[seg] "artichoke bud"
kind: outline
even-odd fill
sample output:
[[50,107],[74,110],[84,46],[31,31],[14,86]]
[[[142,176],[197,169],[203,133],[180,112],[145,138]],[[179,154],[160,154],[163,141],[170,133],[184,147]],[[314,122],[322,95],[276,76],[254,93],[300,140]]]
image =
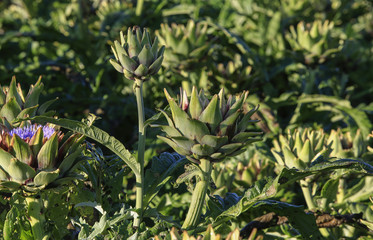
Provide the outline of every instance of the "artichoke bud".
[[358,158],[362,156],[366,151],[366,144],[363,137],[360,132],[360,129],[357,130],[355,135],[356,136],[352,137],[350,132],[347,132],[343,133],[341,129],[337,129],[339,130],[332,130],[327,141],[331,146],[332,150],[330,155],[332,156],[330,157],[344,158],[348,158],[353,157]]
[[302,130],[295,130],[292,134],[289,130],[287,135],[280,135],[278,140],[274,140],[273,144],[274,146],[271,151],[276,160],[278,164],[283,165],[289,168],[304,169],[310,166],[312,162],[322,155],[326,158],[330,155],[330,144],[328,145],[325,141],[324,133],[320,130],[316,131],[308,129],[304,129]]
[[142,32],[139,27],[128,28],[127,36],[124,36],[122,31],[120,34],[120,44],[118,41],[114,41],[114,46],[111,46],[115,59],[110,59],[109,61],[118,72],[123,73],[126,78],[133,80],[137,79],[144,80],[148,79],[151,76],[156,74],[160,69],[163,59],[164,45],[158,50],[158,40],[156,37],[152,43],[148,30],[144,28]]
[[186,91],[182,90],[178,99],[173,99],[166,89],[165,94],[170,107],[171,113],[163,111],[169,125],[162,125],[158,126],[166,133],[166,136],[157,136],[167,143],[178,153],[185,156],[190,160],[198,164],[201,158],[207,159],[212,162],[222,161],[227,157],[234,156],[244,151],[246,146],[254,142],[261,140],[261,132],[257,132],[247,131],[248,126],[257,121],[250,121],[251,116],[258,108],[245,113],[244,105],[248,92],[244,92],[235,97],[229,96],[227,101],[225,98],[223,90],[218,94],[213,96],[209,101],[202,90],[198,95],[196,87],[193,87],[191,96],[187,96]]
[[[83,148],[79,146],[82,140],[80,135],[74,134],[65,139],[63,134],[50,125],[43,126],[35,124],[12,129],[11,131],[2,130],[0,137],[0,190],[5,190],[12,191],[20,189],[29,193],[33,194],[38,192],[57,180],[63,179],[65,175],[78,163]],[[10,139],[9,148],[3,141]]]
[[157,35],[161,44],[167,46],[165,53],[165,60],[164,65],[172,67],[177,67],[183,69],[187,69],[193,64],[198,64],[201,59],[205,56],[210,44],[205,44],[208,43],[207,28],[208,27],[206,23],[197,23],[190,19],[186,25],[180,24],[181,25],[175,24],[168,25],[166,24],[161,24],[160,30],[155,32]]

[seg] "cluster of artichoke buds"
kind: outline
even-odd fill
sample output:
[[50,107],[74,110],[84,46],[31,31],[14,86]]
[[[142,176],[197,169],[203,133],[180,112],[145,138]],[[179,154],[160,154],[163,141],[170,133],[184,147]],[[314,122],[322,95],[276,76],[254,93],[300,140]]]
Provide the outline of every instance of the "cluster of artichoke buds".
[[[14,121],[19,118],[32,117],[37,113],[39,105],[38,104],[40,94],[43,89],[43,85],[40,78],[35,85],[31,85],[27,95],[25,97],[19,84],[17,85],[15,77],[13,77],[9,86],[9,87],[0,87],[0,123],[8,128],[19,127],[21,123]],[[45,107],[40,106],[39,111]]]
[[[209,47],[209,44],[206,44],[207,40],[207,32],[208,28],[206,23],[196,23],[192,20],[189,20],[186,25],[181,25],[173,24],[170,26],[166,24],[161,24],[161,30],[156,32],[156,33],[161,43],[167,46],[165,53],[165,60],[164,64],[168,67],[169,66],[173,67],[188,68],[189,62],[197,62],[201,60],[205,55]],[[176,63],[179,66],[175,66]]]
[[163,110],[163,113],[168,121],[168,125],[162,125],[158,126],[166,133],[166,136],[157,136],[171,146],[176,152],[187,157],[191,161],[199,164],[201,159],[205,159],[211,162],[216,162],[224,160],[225,158],[237,155],[245,151],[245,147],[251,143],[261,140],[261,132],[246,131],[249,125],[258,122],[258,120],[250,120],[251,116],[258,110],[258,106],[245,113],[244,104],[249,92],[246,91],[236,96],[229,96],[228,99],[225,98],[223,89],[209,100],[205,95],[202,89],[198,94],[197,90],[194,86],[190,97],[187,96],[186,91],[182,89],[178,101],[171,97],[165,89],[165,94],[171,110],[171,115]]
[[320,20],[314,21],[316,22],[306,24],[303,22],[298,23],[297,27],[290,26],[290,32],[284,36],[295,51],[306,51],[307,53],[305,57],[306,61],[311,63],[313,58],[315,57],[319,58],[320,63],[329,55],[339,50],[338,49],[329,47],[327,42],[330,35],[330,31],[334,26],[333,22],[326,21],[322,22]]
[[132,80],[136,79],[145,80],[159,71],[163,60],[164,46],[159,49],[159,45],[158,38],[155,38],[152,43],[149,32],[144,28],[143,33],[140,28],[136,26],[128,29],[127,36],[123,36],[123,32],[120,32],[120,44],[118,41],[114,41],[114,46],[112,46],[112,50],[116,59],[110,59],[110,62],[117,71],[124,74],[125,77]]
[[278,163],[289,168],[304,169],[311,166],[309,165],[320,157],[324,159],[328,159],[331,151],[330,145],[326,145],[326,136],[322,130],[316,130],[304,129],[300,130],[296,129],[292,134],[289,130],[287,135],[279,135],[279,141],[274,140],[274,146],[271,150]]
[[81,159],[81,154],[84,148],[83,141],[84,137],[79,134],[73,134],[69,136],[65,136],[50,125],[43,126],[34,124],[18,128],[14,128],[10,131],[4,127],[1,128],[0,141],[0,190],[10,191],[21,190],[26,194],[35,194],[47,187],[56,187],[75,179],[72,170]]
[[340,129],[336,130],[338,131],[332,130],[329,137],[327,141],[327,143],[331,145],[332,151],[330,155],[331,157],[344,158],[352,158],[350,157],[358,158],[362,157],[363,154],[367,151],[367,147],[363,137],[358,129],[353,139],[350,132],[343,133]]

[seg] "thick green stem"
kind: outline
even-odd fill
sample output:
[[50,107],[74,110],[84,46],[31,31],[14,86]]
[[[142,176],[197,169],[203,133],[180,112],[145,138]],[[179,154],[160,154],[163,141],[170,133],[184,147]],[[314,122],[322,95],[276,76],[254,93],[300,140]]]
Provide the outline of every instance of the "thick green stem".
[[[309,183],[307,180],[300,180],[300,185],[309,210],[315,210],[316,208],[315,204],[313,200],[311,191]],[[324,228],[320,228],[319,230],[321,234],[325,237],[329,237],[330,234],[329,234],[328,230]]]
[[143,10],[144,0],[139,0],[137,1],[136,10],[136,16],[141,16]]
[[31,227],[34,239],[37,240],[44,240],[48,239],[48,235],[45,234],[44,230],[45,218],[42,212],[42,201],[41,199],[37,199],[33,197],[26,197],[26,201],[28,210],[29,220]]
[[205,200],[205,198],[209,184],[211,175],[212,167],[210,161],[203,159],[201,159],[200,167],[202,171],[201,178],[201,180],[197,183],[193,192],[191,203],[185,220],[182,227],[184,229],[188,229],[196,227],[200,219]]
[[139,216],[134,219],[134,227],[137,228],[139,227],[142,220],[143,210],[143,199],[144,195],[143,191],[144,187],[144,163],[145,141],[145,137],[144,120],[145,122],[144,105],[142,91],[143,81],[136,78],[135,83],[135,93],[137,102],[138,114],[138,125],[139,129],[138,142],[138,161],[140,165],[140,173],[136,175],[136,208],[139,212]]
[[312,198],[312,196],[309,184],[307,181],[308,180],[300,180],[300,184],[305,200],[307,205],[309,209],[310,210],[314,210],[316,208]]

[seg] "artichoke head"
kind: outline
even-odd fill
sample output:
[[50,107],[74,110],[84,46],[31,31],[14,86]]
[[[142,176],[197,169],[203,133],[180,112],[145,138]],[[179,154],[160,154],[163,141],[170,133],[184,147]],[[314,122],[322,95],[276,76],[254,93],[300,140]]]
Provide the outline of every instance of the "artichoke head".
[[271,151],[274,156],[279,164],[285,166],[289,168],[304,169],[310,166],[313,161],[317,160],[321,157],[325,160],[329,157],[331,150],[330,145],[326,145],[326,136],[322,130],[298,129],[291,133],[289,130],[287,135],[280,135],[278,140],[274,140],[274,148],[271,149]]
[[32,117],[36,114],[39,106],[38,103],[40,94],[44,86],[41,82],[41,78],[37,81],[35,85],[31,85],[27,95],[24,96],[20,85],[16,83],[16,79],[17,78],[13,77],[9,86],[9,87],[0,87],[0,124],[4,125],[8,128],[19,127],[22,124],[14,120],[19,118]]
[[48,125],[43,126],[35,124],[13,129],[9,131],[5,128],[1,128],[0,141],[0,190],[9,191],[21,190],[27,195],[35,194],[47,187],[56,187],[69,181],[74,178],[71,171],[77,163],[81,160],[81,154],[84,147],[81,143],[85,138],[78,134],[66,136],[52,126]]
[[165,55],[165,60],[164,64],[167,68],[169,66],[173,67],[188,68],[191,63],[199,63],[201,59],[205,56],[210,44],[208,44],[208,38],[207,33],[208,27],[206,23],[196,23],[192,20],[189,20],[186,25],[180,24],[175,24],[175,23],[170,26],[166,24],[161,24],[161,28],[156,33],[159,38],[160,43],[166,46]]
[[181,89],[181,93],[178,100],[173,99],[165,89],[165,94],[170,107],[171,113],[162,111],[168,122],[168,125],[158,125],[166,134],[166,136],[157,136],[171,146],[176,152],[187,157],[191,162],[200,163],[200,159],[206,159],[212,162],[216,162],[221,161],[228,157],[234,156],[245,151],[245,147],[251,143],[261,140],[261,132],[252,132],[246,131],[249,125],[258,122],[258,120],[250,120],[251,116],[258,110],[258,107],[254,108],[247,112],[244,111],[244,103],[249,93],[246,91],[236,96],[230,96],[226,99],[222,88],[219,94],[215,95],[209,100],[202,90],[198,93],[194,86],[190,97],[188,97],[185,90]]
[[128,29],[127,36],[123,36],[123,32],[120,32],[120,42],[114,40],[114,46],[111,47],[115,57],[115,59],[110,59],[110,62],[117,71],[124,74],[125,77],[132,80],[136,79],[145,80],[159,71],[163,60],[164,46],[158,49],[159,43],[157,38],[152,42],[148,31],[144,28],[143,33],[140,28],[136,26]]
[[367,145],[359,129],[356,132],[355,136],[353,138],[350,131],[343,133],[340,128],[337,130],[332,130],[327,141],[327,143],[331,145],[332,151],[330,155],[331,157],[344,158],[360,158],[363,154],[367,152]]

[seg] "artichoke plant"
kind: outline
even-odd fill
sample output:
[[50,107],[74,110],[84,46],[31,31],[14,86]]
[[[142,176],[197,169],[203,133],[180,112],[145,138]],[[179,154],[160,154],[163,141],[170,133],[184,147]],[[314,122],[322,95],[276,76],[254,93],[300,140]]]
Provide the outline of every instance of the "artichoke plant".
[[32,117],[38,112],[41,113],[46,109],[47,103],[39,107],[38,103],[40,94],[43,89],[43,85],[40,78],[35,85],[31,85],[27,95],[25,97],[19,84],[17,85],[15,76],[13,77],[9,86],[9,87],[0,87],[0,123],[4,125],[8,128],[16,127],[26,123],[24,122],[21,123],[14,121],[19,118]]
[[18,128],[15,128],[9,131],[5,128],[1,128],[0,143],[0,190],[11,191],[20,190],[27,195],[33,195],[46,188],[55,187],[70,181],[72,176],[71,171],[81,159],[81,154],[83,150],[82,140],[85,138],[78,134],[73,134],[68,137],[63,134],[50,125],[43,126],[34,124]]
[[193,228],[198,224],[201,214],[208,186],[210,182],[212,169],[212,163],[222,161],[228,157],[232,157],[245,151],[245,147],[251,143],[261,140],[261,132],[254,132],[246,131],[249,125],[258,121],[249,119],[259,108],[254,108],[247,112],[244,111],[244,104],[248,94],[246,91],[236,96],[230,96],[226,100],[223,89],[209,100],[202,90],[198,93],[194,86],[190,97],[187,96],[186,91],[182,89],[178,101],[171,97],[165,89],[165,94],[171,110],[171,114],[162,111],[168,122],[168,125],[158,125],[166,134],[166,136],[157,136],[171,146],[178,153],[187,157],[187,159],[197,164],[200,171],[199,176],[199,180],[194,188],[190,207],[186,219],[183,224],[182,228],[187,229]]
[[272,153],[276,159],[279,164],[291,168],[304,169],[310,166],[311,163],[321,157],[325,159],[329,157],[331,151],[330,146],[326,144],[326,136],[322,130],[315,131],[308,129],[303,129],[299,130],[295,130],[292,134],[289,130],[287,135],[280,135],[279,141],[275,140],[274,143],[274,148],[271,149]]
[[163,60],[164,46],[159,49],[159,42],[156,37],[152,43],[148,30],[144,28],[143,33],[139,27],[136,26],[128,29],[127,36],[123,36],[123,32],[120,32],[120,44],[118,41],[114,41],[114,46],[111,47],[115,57],[115,60],[110,58],[110,62],[117,71],[124,74],[126,78],[133,80],[137,79],[141,80],[145,80],[159,71]]
[[166,136],[157,136],[167,143],[178,153],[185,156],[192,162],[199,164],[201,159],[206,159],[212,162],[217,162],[222,161],[228,157],[234,156],[239,154],[246,150],[245,147],[251,143],[261,140],[261,132],[254,132],[246,131],[249,125],[258,122],[258,120],[250,120],[251,116],[258,110],[258,107],[254,108],[247,112],[244,111],[244,104],[248,94],[248,90],[236,96],[229,96],[227,100],[224,95],[224,89],[221,90],[218,95],[214,95],[211,100],[207,98],[202,90],[197,94],[197,88],[193,87],[191,95],[189,99],[185,90],[181,90],[179,104],[165,89],[165,94],[171,110],[171,114],[167,113],[163,111],[164,116],[167,118],[168,124],[159,126],[166,134]]
[[322,22],[318,20],[310,24],[306,24],[303,22],[299,22],[296,28],[294,26],[290,26],[290,32],[285,35],[286,38],[293,50],[298,51],[305,51],[305,59],[306,63],[313,63],[315,57],[321,64],[329,56],[334,53],[340,50],[337,48],[332,48],[328,45],[328,41],[330,37],[330,31],[334,26],[333,22],[326,21]]
[[206,44],[208,39],[207,32],[208,28],[206,23],[196,23],[192,20],[189,20],[186,25],[180,24],[173,24],[170,26],[166,24],[161,24],[161,30],[156,32],[156,33],[159,38],[159,42],[167,46],[165,53],[165,60],[164,65],[167,67],[178,67],[184,69],[189,68],[190,64],[195,63],[200,63],[200,60],[205,56],[207,51],[209,47],[209,44]]

